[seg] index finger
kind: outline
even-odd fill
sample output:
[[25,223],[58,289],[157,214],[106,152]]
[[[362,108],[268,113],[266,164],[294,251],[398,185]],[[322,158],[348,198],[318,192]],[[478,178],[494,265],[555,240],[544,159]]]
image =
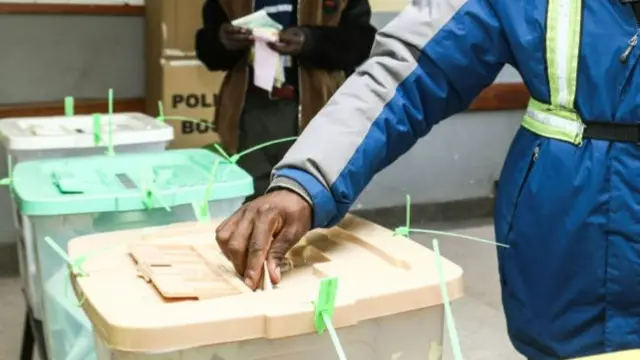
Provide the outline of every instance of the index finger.
[[[279,232],[282,226],[282,220],[278,214],[269,207],[266,207],[260,210],[261,213],[254,225],[248,246],[246,268],[244,275],[246,285],[253,289],[257,286],[263,271],[268,252],[275,234]],[[269,276],[267,273],[265,276]]]

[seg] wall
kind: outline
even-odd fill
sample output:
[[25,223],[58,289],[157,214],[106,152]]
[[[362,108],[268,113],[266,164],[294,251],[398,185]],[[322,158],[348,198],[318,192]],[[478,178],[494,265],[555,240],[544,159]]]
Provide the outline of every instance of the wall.
[[[4,51],[0,59],[0,104],[46,101],[57,101],[68,95],[85,98],[106,97],[107,89],[113,87],[119,97],[140,97],[144,95],[143,82],[143,19],[138,17],[38,15],[0,15],[0,46]],[[407,155],[377,176],[358,202],[357,207],[372,208],[402,204],[406,193],[412,194],[414,202],[437,202],[490,196],[508,145],[519,124],[522,111],[476,113],[457,115],[435,127],[431,135],[418,143]],[[7,229],[12,229],[10,208],[0,207],[0,242],[13,242],[14,236]],[[497,81],[516,82],[520,79],[513,69],[505,69]],[[394,14],[375,14],[373,23],[382,27]],[[6,190],[0,188],[0,203],[7,204],[8,195]],[[0,163],[5,157],[0,153]],[[0,178],[7,175],[0,172]]]

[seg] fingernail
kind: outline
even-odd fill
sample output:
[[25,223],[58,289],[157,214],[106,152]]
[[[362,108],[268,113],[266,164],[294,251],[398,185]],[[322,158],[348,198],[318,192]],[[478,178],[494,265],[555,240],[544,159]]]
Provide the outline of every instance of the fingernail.
[[251,279],[247,278],[245,278],[244,282],[246,286],[253,290],[254,289],[254,285]]

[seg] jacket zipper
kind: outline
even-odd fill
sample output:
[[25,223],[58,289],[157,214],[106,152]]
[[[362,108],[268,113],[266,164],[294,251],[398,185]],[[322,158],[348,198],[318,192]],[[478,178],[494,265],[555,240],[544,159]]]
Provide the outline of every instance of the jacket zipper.
[[636,32],[633,36],[628,42],[628,45],[626,49],[620,57],[619,60],[622,64],[626,63],[631,53],[638,43],[639,38],[640,34],[640,23],[636,22]]

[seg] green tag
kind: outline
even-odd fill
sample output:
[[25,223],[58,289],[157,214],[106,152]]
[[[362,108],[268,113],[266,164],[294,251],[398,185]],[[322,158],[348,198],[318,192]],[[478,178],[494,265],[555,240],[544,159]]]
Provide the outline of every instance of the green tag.
[[67,116],[69,117],[74,115],[74,98],[70,96],[66,96],[64,100],[64,106],[65,116]]
[[93,127],[94,145],[97,145],[96,146],[100,144],[102,140],[102,133],[101,118],[101,114],[95,113],[97,114],[93,114]]
[[321,280],[319,293],[317,301],[314,303],[315,309],[314,321],[316,330],[320,335],[322,333],[328,328],[323,318],[323,314],[332,320],[335,307],[335,299],[337,294],[338,280],[337,276],[332,278],[328,278]]

